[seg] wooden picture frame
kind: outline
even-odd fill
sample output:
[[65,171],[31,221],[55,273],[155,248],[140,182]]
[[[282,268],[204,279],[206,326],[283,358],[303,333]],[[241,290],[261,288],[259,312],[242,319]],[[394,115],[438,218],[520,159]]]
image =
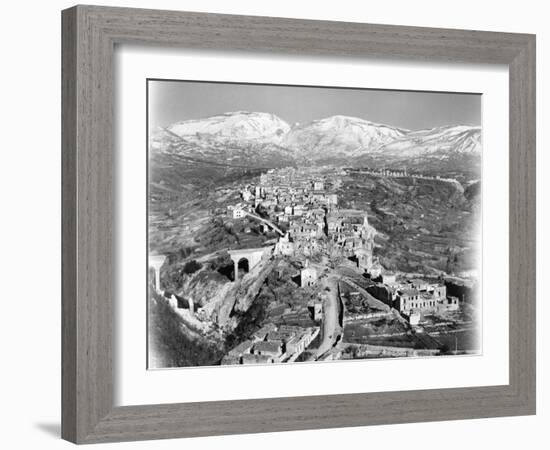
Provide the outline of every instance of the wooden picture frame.
[[[62,438],[77,443],[87,443],[264,432],[535,414],[535,39],[533,35],[351,23],[88,6],[76,6],[62,12],[62,236]],[[510,262],[509,297],[509,385],[495,386],[209,402],[113,407],[113,319],[114,302],[113,221],[115,204],[113,198],[113,55],[115,44],[132,43],[199,49],[233,50],[362,58],[373,57],[508,65],[509,71]]]

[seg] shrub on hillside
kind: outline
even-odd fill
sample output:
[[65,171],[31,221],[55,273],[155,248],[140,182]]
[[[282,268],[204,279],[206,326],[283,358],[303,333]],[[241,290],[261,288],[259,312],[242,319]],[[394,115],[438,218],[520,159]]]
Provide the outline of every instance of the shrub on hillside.
[[192,274],[196,272],[202,268],[202,265],[197,261],[193,259],[185,264],[183,268],[183,272],[187,274]]
[[198,339],[192,338],[184,331],[187,327],[179,316],[172,309],[165,300],[159,297],[156,302],[150,302],[149,317],[149,341],[152,354],[158,363],[158,367],[174,367],[193,366],[214,365],[219,364],[223,355],[223,350],[214,343],[204,339]]

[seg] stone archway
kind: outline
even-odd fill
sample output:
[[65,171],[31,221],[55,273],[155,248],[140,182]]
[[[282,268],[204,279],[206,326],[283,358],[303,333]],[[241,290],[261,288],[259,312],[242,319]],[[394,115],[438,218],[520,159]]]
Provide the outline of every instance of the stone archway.
[[[250,270],[250,265],[248,259],[244,257],[242,257],[237,263],[236,270],[239,272],[243,271],[247,274]],[[236,274],[235,272],[234,279],[238,279],[239,276],[237,272]]]
[[248,268],[247,273],[253,270],[256,265],[260,262],[263,256],[269,254],[273,249],[273,247],[265,247],[263,248],[240,249],[238,250],[229,250],[228,252],[234,264],[234,282],[238,281],[239,273],[239,265],[242,260],[246,260]]

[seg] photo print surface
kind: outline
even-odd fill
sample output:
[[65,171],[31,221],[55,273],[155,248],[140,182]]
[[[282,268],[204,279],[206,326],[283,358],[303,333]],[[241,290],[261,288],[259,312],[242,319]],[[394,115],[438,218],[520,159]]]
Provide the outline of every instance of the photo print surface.
[[151,79],[147,81],[147,125],[148,190],[147,199],[148,255],[147,315],[148,319],[148,368],[291,363],[378,358],[439,357],[481,354],[481,314],[481,165],[482,151],[481,98],[479,94],[251,84]]

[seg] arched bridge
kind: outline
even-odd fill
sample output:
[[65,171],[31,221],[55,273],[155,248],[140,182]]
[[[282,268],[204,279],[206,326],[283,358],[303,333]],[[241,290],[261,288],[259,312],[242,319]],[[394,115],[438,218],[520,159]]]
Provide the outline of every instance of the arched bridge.
[[227,250],[234,264],[234,281],[238,281],[238,266],[240,261],[244,259],[248,262],[248,270],[250,271],[261,261],[262,257],[271,253],[274,247],[263,247],[261,248],[238,249],[236,250]]

